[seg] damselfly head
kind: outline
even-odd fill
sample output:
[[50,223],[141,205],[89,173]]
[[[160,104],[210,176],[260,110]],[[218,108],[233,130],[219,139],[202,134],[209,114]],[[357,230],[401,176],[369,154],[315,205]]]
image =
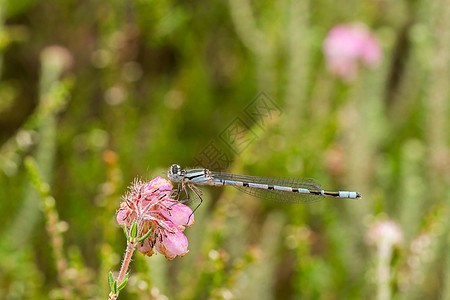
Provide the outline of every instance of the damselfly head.
[[181,167],[177,164],[173,164],[170,168],[168,172],[168,178],[173,182],[179,182],[182,178],[182,172]]

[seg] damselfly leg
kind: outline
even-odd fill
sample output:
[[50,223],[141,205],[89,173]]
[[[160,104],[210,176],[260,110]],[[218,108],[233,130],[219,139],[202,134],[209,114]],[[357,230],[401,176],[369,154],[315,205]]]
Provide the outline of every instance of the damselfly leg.
[[[198,199],[200,200],[199,204],[197,205],[190,215],[188,219],[188,224],[189,222],[191,217],[198,208],[199,208],[203,201],[202,197],[203,193],[199,188],[189,182],[184,182],[186,181],[182,180],[178,183],[178,187],[176,189],[172,190],[173,194],[172,194],[175,199],[176,197],[176,202],[172,205],[175,205],[180,202],[186,205],[190,204]],[[189,190],[191,190],[195,195],[195,197],[191,197]],[[183,191],[186,196],[183,200],[181,196],[181,195]]]
[[[196,194],[196,199],[195,197],[192,201],[196,200],[197,198],[201,201],[200,202],[193,211],[191,215],[200,207],[203,201],[202,197],[201,197],[203,194],[201,190],[194,185],[188,183],[188,187]],[[188,203],[190,203],[189,201]]]

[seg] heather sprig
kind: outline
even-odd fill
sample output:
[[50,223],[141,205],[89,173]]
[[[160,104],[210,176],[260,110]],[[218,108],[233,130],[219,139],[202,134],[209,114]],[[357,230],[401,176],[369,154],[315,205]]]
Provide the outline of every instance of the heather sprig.
[[149,182],[136,179],[130,187],[128,192],[122,198],[122,202],[116,216],[118,224],[122,225],[127,241],[127,247],[120,271],[116,280],[110,271],[108,279],[111,291],[109,295],[109,299],[117,299],[119,293],[126,285],[128,281],[128,275],[127,271],[133,254],[136,248],[145,255],[150,256],[154,254],[153,248],[165,256],[167,260],[171,260],[178,256],[183,257],[188,251],[188,241],[186,237],[183,233],[185,226],[191,226],[194,222],[192,211],[189,207],[170,197],[172,186],[170,182],[158,176]]

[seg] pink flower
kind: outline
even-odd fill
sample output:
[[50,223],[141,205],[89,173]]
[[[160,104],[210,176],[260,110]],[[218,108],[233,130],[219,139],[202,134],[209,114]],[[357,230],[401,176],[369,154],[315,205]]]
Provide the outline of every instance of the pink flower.
[[385,243],[392,246],[396,246],[400,245],[403,241],[403,234],[401,229],[398,224],[393,221],[386,220],[382,220],[375,223],[370,229],[367,234],[367,240],[368,244],[373,245],[382,244],[380,243]]
[[326,58],[327,67],[330,72],[340,77],[346,81],[351,81],[355,79],[357,75],[359,62],[368,67],[376,66],[380,63],[382,56],[381,48],[377,40],[371,32],[363,24],[347,24],[335,26],[328,34],[323,45],[323,51]]
[[139,251],[146,255],[152,256],[154,247],[169,260],[173,259],[177,256],[183,256],[187,253],[188,241],[186,237],[183,233],[185,226],[191,226],[194,222],[194,217],[190,208],[170,197],[170,191],[173,189],[171,183],[165,179],[158,176],[149,182],[144,182],[137,180],[130,186],[127,194],[123,196],[123,200],[117,213],[117,222],[121,225],[125,224],[129,230],[133,220],[136,220],[139,230],[139,236],[143,236],[151,231],[150,235],[147,238],[137,245]]

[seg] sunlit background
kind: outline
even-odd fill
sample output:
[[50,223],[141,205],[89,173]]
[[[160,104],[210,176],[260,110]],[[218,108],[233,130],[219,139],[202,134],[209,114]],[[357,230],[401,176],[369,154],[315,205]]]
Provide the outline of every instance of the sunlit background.
[[450,1],[401,0],[329,1],[251,1],[247,0],[201,1],[143,0],[107,1],[1,0],[0,5],[0,299],[108,299],[108,271],[117,274],[127,242],[115,216],[122,196],[134,178],[150,179],[163,175],[174,162],[184,167],[204,167],[248,175],[313,178],[321,182],[323,189],[361,192],[362,199],[328,199],[312,204],[286,204],[254,198],[231,188],[203,188],[203,203],[195,213],[195,224],[186,230],[190,252],[169,262],[160,253],[147,258],[137,251],[133,258],[128,286],[120,293],[119,299],[450,299],[449,211],[450,207],[450,110]]

